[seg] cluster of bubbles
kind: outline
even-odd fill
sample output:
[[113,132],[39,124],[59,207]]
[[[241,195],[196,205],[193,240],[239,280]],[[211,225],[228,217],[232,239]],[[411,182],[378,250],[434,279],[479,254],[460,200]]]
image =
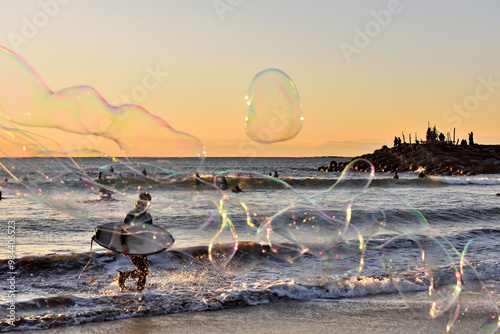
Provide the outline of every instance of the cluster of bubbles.
[[[449,332],[466,307],[460,303],[460,294],[465,284],[479,285],[488,297],[488,292],[468,258],[472,242],[460,252],[433,230],[421,213],[390,192],[369,187],[375,170],[369,161],[357,160],[350,163],[333,186],[312,196],[304,196],[285,182],[271,176],[254,174],[264,184],[276,184],[289,190],[285,195],[287,204],[276,212],[268,212],[255,203],[243,203],[237,195],[224,190],[216,180],[193,178],[196,168],[188,173],[177,170],[173,164],[167,167],[136,162],[115,156],[142,157],[148,145],[160,146],[168,157],[180,152],[200,159],[200,166],[205,155],[203,146],[197,138],[174,130],[166,122],[136,105],[111,106],[91,87],[76,87],[53,93],[28,64],[19,56],[0,47],[0,151],[4,157],[45,157],[47,168],[58,172],[36,171],[37,182],[22,182],[22,159],[1,160],[1,166],[17,183],[1,187],[18,196],[34,199],[55,209],[83,220],[92,215],[92,206],[77,201],[97,192],[102,196],[110,193],[127,198],[127,194],[145,190],[152,191],[157,187],[194,187],[193,195],[169,199],[173,202],[183,201],[190,207],[199,206],[204,222],[202,227],[218,226],[207,245],[206,258],[218,270],[228,273],[243,273],[261,266],[272,266],[275,261],[289,264],[300,270],[303,279],[321,282],[327,286],[342,286],[364,273],[383,272],[414,311],[430,319],[439,319]],[[271,69],[256,74],[248,90],[247,133],[250,138],[262,144],[292,139],[300,131],[303,120],[299,96],[293,81],[282,71]],[[76,145],[64,145],[37,133],[27,131],[24,127],[41,127],[54,128],[75,135]],[[112,164],[95,168],[81,167],[75,156],[96,156],[112,158]],[[410,272],[419,272],[422,276],[416,278],[427,292],[425,297],[406,291]],[[114,168],[126,175],[127,183],[120,184],[120,180],[96,179],[95,173]],[[498,328],[499,318],[495,316],[480,328],[485,332],[493,332]],[[414,251],[402,257],[400,244],[412,244]],[[201,196],[196,184],[215,189]],[[227,171],[216,176],[230,176],[235,172]],[[78,181],[68,185],[70,177]],[[395,263],[405,257],[405,263]],[[500,313],[491,301],[496,314]]]

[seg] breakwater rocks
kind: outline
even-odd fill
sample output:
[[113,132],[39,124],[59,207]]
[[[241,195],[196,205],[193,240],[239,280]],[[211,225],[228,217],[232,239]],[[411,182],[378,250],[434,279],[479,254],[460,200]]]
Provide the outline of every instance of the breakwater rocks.
[[[365,159],[371,162],[374,166],[377,172],[409,172],[423,169],[426,174],[435,175],[465,175],[488,174],[500,173],[500,145],[458,145],[434,143],[435,144],[403,144],[399,146],[391,148],[385,146],[369,154],[362,155],[351,160],[360,159]],[[316,169],[319,171],[334,172],[341,172],[348,163],[339,163],[333,161],[327,166],[323,166]]]

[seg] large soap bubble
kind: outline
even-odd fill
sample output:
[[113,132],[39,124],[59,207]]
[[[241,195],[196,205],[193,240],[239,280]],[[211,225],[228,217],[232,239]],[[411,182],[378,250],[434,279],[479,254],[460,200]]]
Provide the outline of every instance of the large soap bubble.
[[246,121],[246,132],[249,138],[260,143],[271,143],[289,140],[298,134],[302,126],[303,121],[302,112],[302,108],[299,95],[294,83],[285,73],[277,69],[268,69],[257,74],[253,79],[248,90],[248,94],[245,98],[248,107]]

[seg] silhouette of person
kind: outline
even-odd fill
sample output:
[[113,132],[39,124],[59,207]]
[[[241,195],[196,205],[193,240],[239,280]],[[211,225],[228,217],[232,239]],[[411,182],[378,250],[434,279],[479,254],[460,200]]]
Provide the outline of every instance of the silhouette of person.
[[235,187],[231,189],[231,192],[238,193],[243,192],[241,188],[240,189],[239,185],[236,185]]
[[195,186],[201,185],[202,184],[200,176],[198,172],[196,172],[195,175]]
[[399,176],[396,170],[393,177],[393,179],[399,179]]
[[137,269],[127,272],[119,272],[118,281],[119,286],[122,290],[126,290],[125,283],[128,277],[138,278],[137,285],[138,291],[143,291],[145,287],[147,275],[149,274],[149,262],[147,256],[143,255],[129,255],[129,248],[127,244],[127,235],[124,233],[126,226],[132,223],[149,224],[153,224],[152,216],[147,211],[149,208],[152,198],[150,194],[143,192],[139,196],[133,210],[127,214],[122,223],[122,233],[120,238],[122,247],[122,254],[128,256]]

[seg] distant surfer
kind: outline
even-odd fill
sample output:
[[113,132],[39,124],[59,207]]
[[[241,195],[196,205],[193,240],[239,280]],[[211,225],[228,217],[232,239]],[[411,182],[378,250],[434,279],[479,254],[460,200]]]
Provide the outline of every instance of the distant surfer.
[[5,176],[2,182],[3,183],[8,183],[8,178],[6,177]]
[[102,187],[100,187],[99,190],[100,200],[111,200],[112,198],[112,192]]
[[100,180],[98,179],[102,179],[102,172],[99,172],[98,175],[97,179]]
[[236,185],[235,187],[231,189],[231,192],[238,193],[243,192],[243,190],[238,186],[240,185]]
[[393,179],[397,180],[398,178],[399,180],[399,176],[396,170],[393,177]]
[[114,173],[114,169],[113,166],[111,166],[109,172],[110,173]]
[[275,170],[273,177],[275,178],[279,178],[278,172],[276,171]]
[[419,180],[421,178],[426,178],[427,177],[423,171],[421,171],[418,176]]
[[142,170],[142,174],[147,177],[148,173],[147,175],[147,172],[145,168]]
[[118,284],[122,290],[126,290],[125,282],[129,277],[138,278],[137,285],[138,291],[143,291],[145,287],[147,275],[149,274],[149,264],[147,256],[141,255],[129,255],[129,248],[127,244],[127,235],[123,233],[126,226],[132,223],[141,224],[153,224],[152,217],[147,211],[149,208],[152,199],[150,194],[142,192],[139,196],[133,210],[127,214],[122,223],[122,233],[121,238],[122,254],[128,256],[137,269],[127,272],[120,272],[118,276]]
[[200,176],[198,172],[196,172],[195,175],[195,186],[201,185],[202,183]]
[[214,185],[218,188],[222,190],[226,190],[228,188],[228,184],[227,180],[225,176],[215,176],[215,178]]

